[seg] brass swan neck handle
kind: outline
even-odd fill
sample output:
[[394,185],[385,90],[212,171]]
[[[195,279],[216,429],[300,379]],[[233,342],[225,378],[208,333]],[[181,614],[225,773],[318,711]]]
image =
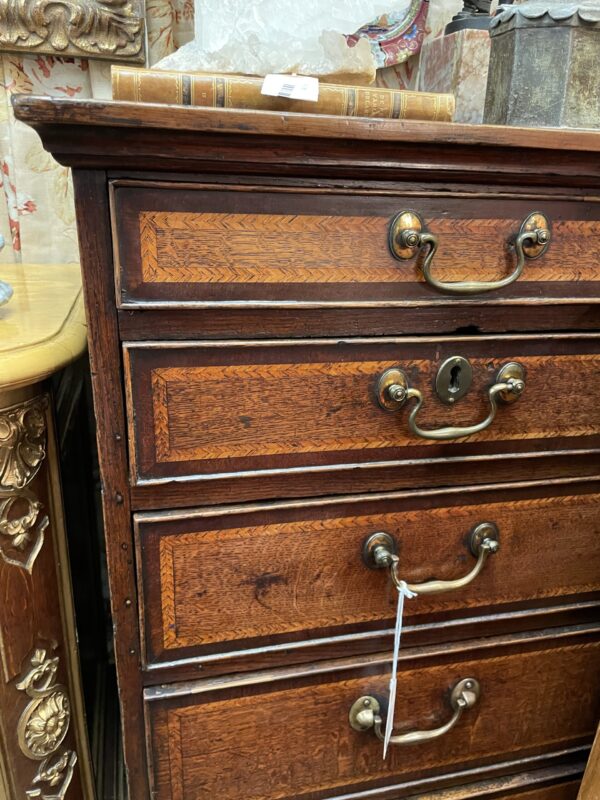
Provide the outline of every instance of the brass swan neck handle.
[[517,260],[514,270],[504,278],[496,281],[472,281],[444,282],[437,279],[431,273],[433,261],[439,247],[439,237],[427,231],[421,215],[411,211],[403,211],[393,219],[390,227],[389,242],[391,253],[397,259],[404,260],[412,258],[424,247],[429,248],[422,265],[423,276],[429,285],[442,293],[449,294],[471,295],[501,289],[515,282],[522,273],[526,259],[538,258],[545,253],[551,240],[550,224],[545,216],[538,212],[531,213],[523,222],[514,243]]
[[[480,684],[475,678],[464,678],[454,685],[450,695],[450,705],[453,713],[450,719],[443,725],[435,729],[416,731],[394,735],[390,739],[390,744],[403,746],[423,743],[440,737],[452,730],[460,719],[464,712],[474,707],[480,697]],[[380,741],[384,741],[384,720],[380,714],[380,704],[374,696],[364,696],[357,699],[350,708],[349,719],[350,725],[354,730],[363,732],[372,730]]]
[[[452,580],[432,580],[421,583],[411,583],[405,582],[407,588],[418,595],[433,594],[461,589],[471,583],[481,572],[488,558],[499,550],[500,545],[499,540],[499,532],[497,526],[491,522],[482,522],[473,529],[469,538],[469,545],[471,552],[477,559],[476,563],[468,573],[460,578]],[[362,551],[364,563],[371,569],[388,569],[393,583],[398,590],[403,586],[399,572],[400,562],[395,541],[388,533],[378,532],[371,535],[364,541]]]
[[485,430],[495,419],[499,403],[511,403],[519,399],[525,389],[525,372],[522,366],[515,362],[509,362],[501,367],[496,376],[495,382],[488,390],[489,411],[485,419],[474,425],[463,427],[448,426],[437,429],[424,429],[417,422],[417,416],[423,404],[423,395],[419,389],[410,387],[406,373],[399,368],[388,369],[380,376],[377,387],[377,394],[380,405],[387,410],[398,410],[407,402],[413,399],[417,401],[409,416],[408,423],[409,430],[415,435],[425,439],[445,441],[467,437]]

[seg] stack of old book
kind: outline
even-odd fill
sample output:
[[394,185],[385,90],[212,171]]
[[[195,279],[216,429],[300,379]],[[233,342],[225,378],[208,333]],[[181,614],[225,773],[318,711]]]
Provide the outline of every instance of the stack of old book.
[[112,66],[112,92],[115,100],[190,106],[263,110],[364,117],[440,121],[452,121],[455,105],[454,95],[389,89],[372,86],[351,86],[320,83],[317,101],[301,100],[262,94],[263,80],[259,78],[234,75],[191,73]]

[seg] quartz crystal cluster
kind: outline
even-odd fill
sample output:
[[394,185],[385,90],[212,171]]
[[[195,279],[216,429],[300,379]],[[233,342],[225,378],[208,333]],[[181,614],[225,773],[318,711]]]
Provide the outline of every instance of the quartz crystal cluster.
[[[315,76],[322,80],[338,83],[371,84],[375,77],[376,63],[368,40],[362,38],[353,46],[348,45],[346,37],[390,9],[390,0],[292,0],[195,0],[195,39],[155,65],[156,69],[242,74],[262,76],[269,73],[293,73]],[[394,7],[395,12],[407,11],[411,0],[400,0]]]

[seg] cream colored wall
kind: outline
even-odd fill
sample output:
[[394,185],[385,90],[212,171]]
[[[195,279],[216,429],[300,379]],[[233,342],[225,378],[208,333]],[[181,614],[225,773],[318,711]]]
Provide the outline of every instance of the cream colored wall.
[[[0,233],[6,239],[6,246],[0,252],[0,262],[58,263],[79,261],[71,178],[68,170],[60,166],[44,151],[36,134],[13,117],[10,98],[15,93],[39,94],[59,97],[110,98],[110,64],[104,61],[43,55],[1,54],[0,58],[0,175],[2,190],[0,197]],[[146,9],[148,63],[152,65],[193,37],[193,0],[147,0]]]

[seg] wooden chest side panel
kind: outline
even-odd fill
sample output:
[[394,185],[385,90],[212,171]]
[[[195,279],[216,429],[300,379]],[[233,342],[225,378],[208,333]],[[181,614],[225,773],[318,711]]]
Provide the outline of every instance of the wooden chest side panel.
[[476,677],[483,690],[478,706],[463,717],[449,736],[409,749],[394,746],[384,763],[381,744],[372,734],[353,732],[348,723],[349,706],[361,695],[372,694],[385,699],[389,675],[379,667],[301,679],[294,685],[269,684],[261,680],[233,691],[194,693],[164,700],[159,698],[146,703],[154,768],[154,786],[157,800],[261,800],[285,800],[302,797],[311,800],[386,782],[472,764],[496,763],[504,758],[555,749],[592,738],[599,711],[599,643],[556,647],[471,659],[468,654],[458,662],[412,669],[404,663],[399,675],[396,721],[397,732],[440,726],[448,717],[447,692],[461,677]]
[[316,504],[270,512],[267,505],[263,510],[193,518],[137,516],[136,523],[140,583],[144,598],[141,625],[145,631],[146,657],[150,663],[211,653],[390,627],[395,611],[395,593],[384,570],[368,570],[361,559],[362,542],[372,533],[383,530],[393,536],[399,547],[402,578],[415,584],[433,578],[451,581],[467,573],[476,562],[466,543],[471,530],[482,521],[495,522],[500,530],[500,548],[473,583],[459,591],[419,597],[405,607],[405,621],[412,625],[431,618],[432,614],[443,617],[473,614],[474,609],[498,608],[507,604],[549,600],[600,590],[600,554],[596,545],[600,532],[600,494],[520,499],[514,490],[493,502],[462,495],[451,505],[428,507],[425,500],[364,501],[357,510],[341,503],[333,508]]

